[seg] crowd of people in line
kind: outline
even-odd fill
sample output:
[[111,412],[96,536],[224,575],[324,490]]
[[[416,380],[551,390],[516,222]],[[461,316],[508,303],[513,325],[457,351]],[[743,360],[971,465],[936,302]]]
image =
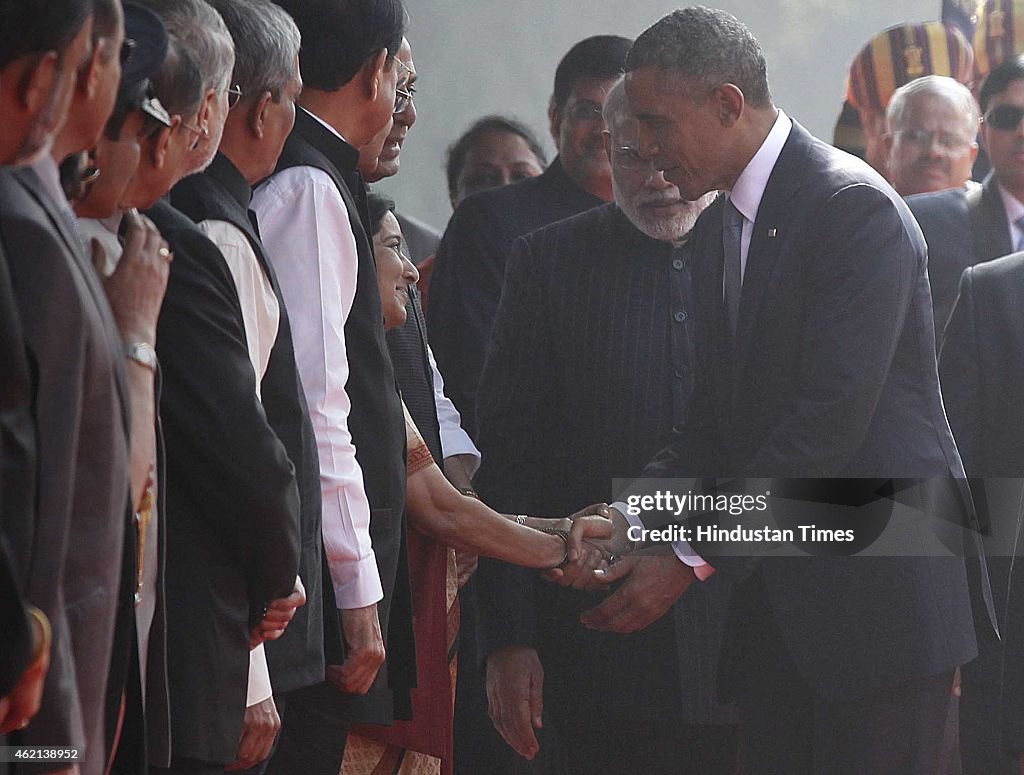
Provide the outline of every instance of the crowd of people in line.
[[[416,121],[417,73],[402,0],[0,0],[0,698],[0,743],[22,752],[0,772],[75,775],[248,772],[293,775],[451,774],[1008,775],[1024,768],[1024,575],[1012,566],[1024,470],[1024,82],[1009,0],[986,0],[954,19],[886,29],[854,59],[833,146],[814,138],[773,101],[761,46],[730,13],[696,6],[671,12],[635,39],[603,34],[578,41],[558,63],[547,115],[558,155],[549,161],[532,130],[508,115],[483,116],[448,148],[446,173],[453,214],[442,236],[371,186],[399,173],[401,151]],[[687,480],[704,489],[755,478],[900,481],[900,499],[960,520],[964,545],[951,554],[907,556],[735,556],[711,540],[644,546],[636,531],[666,525],[666,515],[626,508],[627,480]]]

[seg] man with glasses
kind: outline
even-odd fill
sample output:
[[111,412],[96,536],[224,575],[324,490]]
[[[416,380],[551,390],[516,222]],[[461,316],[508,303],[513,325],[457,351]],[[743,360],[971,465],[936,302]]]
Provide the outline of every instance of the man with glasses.
[[357,169],[358,149],[391,130],[402,69],[397,59],[406,21],[402,0],[375,0],[360,2],[277,0],[294,19],[303,37],[299,64],[304,85],[295,121],[275,173],[255,191],[253,203],[267,255],[276,272],[290,317],[298,367],[318,445],[325,558],[333,582],[325,588],[326,610],[336,609],[345,647],[327,652],[327,680],[289,693],[277,749],[270,759],[268,773],[336,775],[341,768],[347,730],[355,722],[389,723],[408,714],[408,689],[414,684],[415,660],[405,539],[405,427],[392,364],[386,345],[363,181]]
[[978,151],[977,141],[979,114],[977,103],[967,87],[947,76],[930,75],[915,79],[895,92],[887,108],[887,130],[884,140],[888,153],[886,177],[900,195],[907,196],[963,187],[968,183]]
[[907,202],[923,230],[929,249],[929,278],[931,283],[937,332],[943,332],[956,297],[961,274],[967,267],[1024,249],[1024,82],[1024,58],[1018,57],[1002,63],[988,75],[979,93],[982,117],[980,139],[991,161],[992,170],[979,189],[968,190],[963,187],[909,198]]

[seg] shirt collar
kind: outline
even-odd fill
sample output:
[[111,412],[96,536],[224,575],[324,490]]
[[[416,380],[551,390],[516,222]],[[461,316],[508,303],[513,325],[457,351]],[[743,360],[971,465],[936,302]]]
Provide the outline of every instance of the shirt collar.
[[755,222],[759,206],[770,177],[792,128],[792,122],[780,108],[773,126],[758,150],[739,176],[729,193],[730,200],[747,221]]
[[1015,225],[1018,219],[1024,216],[1024,204],[1000,184],[998,184],[998,189],[1001,196],[1007,219],[1011,227]]
[[308,115],[320,124],[336,137],[340,139],[348,144],[348,142],[339,131],[314,113],[301,106],[298,108]]

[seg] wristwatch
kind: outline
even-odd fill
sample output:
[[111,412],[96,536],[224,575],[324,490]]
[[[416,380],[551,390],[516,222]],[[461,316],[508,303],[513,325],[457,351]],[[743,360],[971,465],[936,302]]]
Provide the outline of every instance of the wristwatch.
[[156,353],[152,345],[146,342],[137,342],[126,346],[125,352],[125,356],[129,359],[155,373],[158,366],[158,361]]

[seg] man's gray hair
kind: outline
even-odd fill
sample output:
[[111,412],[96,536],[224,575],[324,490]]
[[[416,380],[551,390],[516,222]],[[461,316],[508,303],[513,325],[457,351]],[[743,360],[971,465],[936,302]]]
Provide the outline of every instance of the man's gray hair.
[[904,128],[910,103],[919,96],[928,95],[943,99],[950,103],[964,117],[964,129],[972,142],[977,134],[980,115],[980,107],[968,88],[953,78],[946,76],[928,75],[909,82],[895,91],[887,107],[886,115],[889,132],[894,132]]
[[749,104],[755,107],[766,107],[772,102],[767,80],[765,57],[759,44],[747,27],[726,11],[697,6],[674,11],[644,31],[636,40],[627,57],[626,72],[649,66],[677,71],[686,79],[697,82],[709,93],[723,84],[730,83],[738,87]]
[[267,0],[208,0],[220,13],[235,43],[235,60],[232,82],[240,87],[244,100],[269,91],[275,101],[279,100],[283,91],[294,76],[296,59],[299,53],[301,38],[299,30],[291,16],[279,6]]
[[134,0],[152,10],[160,16],[168,30],[194,58],[201,72],[204,90],[217,89],[227,87],[234,63],[234,45],[230,34],[221,16],[216,9],[204,0]]

